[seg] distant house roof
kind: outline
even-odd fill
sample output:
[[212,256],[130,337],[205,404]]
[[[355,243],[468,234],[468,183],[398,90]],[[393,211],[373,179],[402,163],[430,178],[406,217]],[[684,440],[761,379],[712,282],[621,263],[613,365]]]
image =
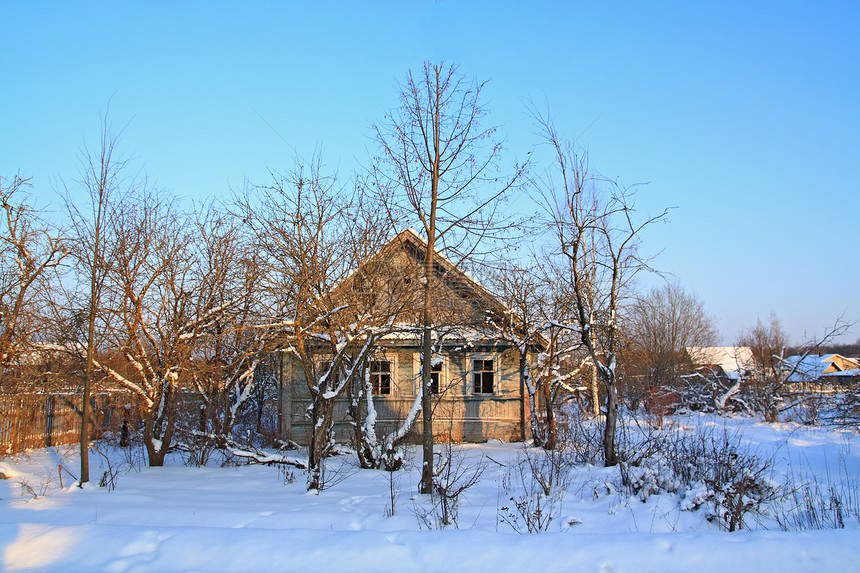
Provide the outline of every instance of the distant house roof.
[[727,347],[687,347],[686,350],[694,366],[699,367],[704,366],[719,367],[729,376],[737,375],[739,371],[751,368],[753,361],[753,355],[751,349],[747,347],[725,346]]
[[834,374],[860,368],[856,361],[844,357],[838,354],[828,354],[822,355],[810,354],[805,356],[799,355],[790,356],[785,359],[785,369],[790,371],[787,382],[807,382],[817,380],[825,375]]
[[860,377],[860,368],[856,368],[854,369],[846,370],[842,371],[829,373],[826,373],[821,377],[826,378],[840,378],[847,377],[845,378],[856,377]]

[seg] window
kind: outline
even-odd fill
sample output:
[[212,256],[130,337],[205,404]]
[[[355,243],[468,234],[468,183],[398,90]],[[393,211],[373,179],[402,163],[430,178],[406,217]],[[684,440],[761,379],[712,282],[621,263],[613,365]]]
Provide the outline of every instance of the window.
[[442,362],[440,359],[437,364],[431,364],[431,379],[430,390],[432,394],[439,394],[440,392],[442,372]]
[[494,391],[494,361],[491,359],[472,359],[472,370],[474,385],[474,393],[479,394],[492,394]]
[[391,394],[391,362],[388,360],[375,360],[370,362],[370,375],[372,386],[372,393],[386,395]]

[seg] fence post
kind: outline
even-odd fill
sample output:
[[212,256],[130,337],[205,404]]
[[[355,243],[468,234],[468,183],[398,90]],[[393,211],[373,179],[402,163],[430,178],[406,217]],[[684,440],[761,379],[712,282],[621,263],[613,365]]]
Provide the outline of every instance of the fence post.
[[50,447],[54,446],[53,441],[54,415],[55,409],[55,398],[52,394],[46,397],[46,405],[45,409],[46,413],[46,425],[45,446]]

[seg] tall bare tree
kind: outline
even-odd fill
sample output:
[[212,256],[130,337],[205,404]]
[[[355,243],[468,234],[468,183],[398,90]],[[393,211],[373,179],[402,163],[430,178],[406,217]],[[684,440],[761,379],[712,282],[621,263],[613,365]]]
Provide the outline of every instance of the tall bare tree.
[[455,262],[473,253],[479,240],[499,229],[493,225],[501,201],[517,179],[519,169],[509,178],[501,179],[495,175],[501,147],[495,138],[496,128],[483,125],[487,112],[480,98],[485,84],[468,79],[454,66],[425,62],[416,78],[410,70],[400,89],[400,104],[374,127],[380,155],[374,161],[373,178],[380,196],[386,198],[393,221],[414,224],[423,233],[427,246],[423,259],[422,360],[423,462],[420,489],[427,494],[432,490],[433,468],[433,441],[431,379],[431,364],[434,318],[433,292],[434,266],[438,252],[444,252]]
[[116,206],[120,203],[127,187],[135,185],[127,175],[128,160],[119,156],[115,150],[121,133],[114,132],[106,113],[102,119],[98,149],[91,150],[85,146],[80,158],[79,178],[75,181],[77,187],[85,193],[88,203],[85,208],[79,207],[79,197],[66,187],[63,194],[71,222],[74,245],[74,253],[82,283],[87,283],[86,302],[86,374],[84,382],[81,411],[82,418],[79,443],[81,459],[80,484],[89,482],[89,469],[88,458],[90,419],[90,394],[97,375],[94,365],[97,348],[97,319],[101,311],[100,303],[108,266],[106,252],[109,230],[108,226]]
[[539,183],[550,215],[559,253],[566,262],[564,287],[569,289],[571,308],[581,343],[586,349],[606,390],[604,437],[603,444],[604,462],[608,467],[618,462],[615,438],[618,412],[619,356],[621,337],[619,315],[633,277],[648,267],[648,260],[639,254],[643,228],[666,217],[666,210],[655,216],[638,217],[635,208],[635,189],[624,187],[617,182],[599,177],[590,170],[587,155],[578,153],[572,143],[563,140],[550,119],[537,117],[554,157],[555,168]]

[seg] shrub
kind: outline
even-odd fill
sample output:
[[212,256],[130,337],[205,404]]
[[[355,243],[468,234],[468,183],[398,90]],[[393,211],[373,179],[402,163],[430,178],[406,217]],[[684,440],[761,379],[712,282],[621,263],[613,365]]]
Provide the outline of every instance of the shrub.
[[624,447],[625,459],[620,465],[622,484],[644,503],[650,495],[664,493],[680,493],[683,497],[680,509],[692,511],[706,506],[708,520],[716,522],[721,528],[731,531],[746,528],[748,517],[766,514],[769,507],[779,496],[780,488],[772,479],[774,463],[773,457],[764,457],[741,443],[742,434],[724,429],[721,433],[699,425],[692,431],[674,428],[661,432],[650,431],[634,441],[628,439]]
[[518,533],[535,533],[547,530],[553,520],[560,516],[563,500],[569,488],[571,471],[575,462],[566,442],[560,441],[553,450],[538,449],[534,450],[525,449],[520,452],[517,462],[508,469],[502,481],[502,491],[506,500],[499,508],[498,513],[499,519]]

